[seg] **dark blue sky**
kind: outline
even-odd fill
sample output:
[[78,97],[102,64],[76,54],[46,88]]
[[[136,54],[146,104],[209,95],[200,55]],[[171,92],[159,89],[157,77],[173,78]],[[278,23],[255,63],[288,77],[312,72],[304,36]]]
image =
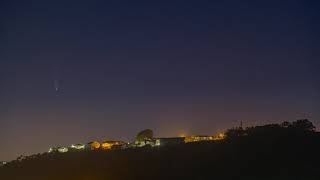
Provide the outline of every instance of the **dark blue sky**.
[[[0,160],[10,160],[21,154],[28,154],[46,151],[50,146],[109,139],[132,140],[137,131],[146,128],[154,128],[156,136],[173,136],[181,133],[190,134],[211,134],[236,125],[242,120],[245,125],[252,125],[308,118],[320,127],[320,108],[319,19],[319,4],[315,1],[219,1],[95,1],[38,1],[1,1],[0,10]],[[55,81],[59,82],[59,97],[55,92]]]

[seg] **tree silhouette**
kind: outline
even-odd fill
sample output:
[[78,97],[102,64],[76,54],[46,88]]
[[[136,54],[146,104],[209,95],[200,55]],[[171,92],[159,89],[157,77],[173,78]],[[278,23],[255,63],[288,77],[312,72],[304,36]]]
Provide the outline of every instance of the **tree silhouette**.
[[226,137],[230,139],[236,138],[241,136],[245,135],[245,132],[242,127],[236,127],[238,128],[234,128],[228,129],[225,133]]
[[307,131],[313,132],[315,131],[315,127],[312,122],[311,122],[307,119],[300,119],[302,120],[298,120],[293,122],[292,123],[290,127],[298,130]]
[[153,138],[153,131],[151,129],[148,129],[144,130],[138,133],[136,139],[138,141],[140,141],[149,140]]
[[291,123],[287,121],[282,122],[281,125],[280,123],[281,127],[287,128],[291,126]]

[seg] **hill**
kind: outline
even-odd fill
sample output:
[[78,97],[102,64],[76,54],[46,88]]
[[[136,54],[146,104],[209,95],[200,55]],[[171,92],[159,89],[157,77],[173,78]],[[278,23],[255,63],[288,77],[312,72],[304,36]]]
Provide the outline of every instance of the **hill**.
[[121,150],[72,152],[63,154],[57,153],[47,153],[35,156],[31,158],[20,161],[13,161],[0,169],[0,179],[9,180],[104,180],[133,180],[137,179],[142,180],[150,179],[155,180],[171,179],[196,180],[214,179],[265,180],[291,180],[295,179],[308,180],[320,180],[320,133],[312,131],[297,131],[297,129],[291,129],[276,125],[267,125],[259,127],[248,128],[242,132],[242,136],[230,136],[224,140],[192,143],[153,148],[149,147]]

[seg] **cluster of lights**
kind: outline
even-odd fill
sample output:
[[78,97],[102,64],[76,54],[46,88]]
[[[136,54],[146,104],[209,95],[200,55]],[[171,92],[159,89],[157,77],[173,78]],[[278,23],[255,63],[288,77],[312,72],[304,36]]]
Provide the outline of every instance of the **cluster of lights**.
[[185,143],[193,142],[204,141],[212,141],[221,140],[225,138],[225,134],[224,133],[220,133],[214,136],[185,136]]
[[79,150],[79,151],[87,149],[94,150],[102,149],[104,150],[108,150],[112,149],[113,146],[118,145],[122,145],[126,143],[119,141],[106,141],[102,143],[96,142],[98,141],[94,141],[87,144],[88,145],[82,144],[73,144],[69,147],[64,147],[50,148],[48,152],[50,153],[54,152],[58,152],[63,153],[67,152],[70,150]]
[[[65,153],[69,151],[70,149],[77,150],[83,150],[87,149],[96,150],[100,149],[105,150],[109,150],[113,148],[113,146],[121,146],[121,148],[126,148],[131,143],[126,143],[119,141],[107,141],[100,143],[96,141],[94,141],[87,144],[88,145],[82,144],[72,144],[69,148],[65,147],[50,148],[48,152],[50,153],[55,152]],[[221,140],[225,138],[225,134],[224,133],[220,133],[214,136],[186,136],[185,134],[181,134],[179,137],[184,139],[184,143],[196,142],[201,141],[210,141]],[[136,141],[133,145],[132,147],[141,147],[147,145],[156,146],[160,146],[162,138],[155,138],[157,139],[152,139],[141,141]]]

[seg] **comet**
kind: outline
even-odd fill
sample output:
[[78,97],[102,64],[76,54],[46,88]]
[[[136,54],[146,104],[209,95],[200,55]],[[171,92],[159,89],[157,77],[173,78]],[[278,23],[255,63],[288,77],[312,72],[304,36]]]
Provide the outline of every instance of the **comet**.
[[55,95],[58,96],[59,96],[59,94],[60,84],[58,79],[55,79],[54,82]]
[[55,96],[59,96],[61,90],[59,89],[61,89],[60,86],[60,65],[58,64],[54,64],[52,68],[53,81],[53,85],[55,93]]

